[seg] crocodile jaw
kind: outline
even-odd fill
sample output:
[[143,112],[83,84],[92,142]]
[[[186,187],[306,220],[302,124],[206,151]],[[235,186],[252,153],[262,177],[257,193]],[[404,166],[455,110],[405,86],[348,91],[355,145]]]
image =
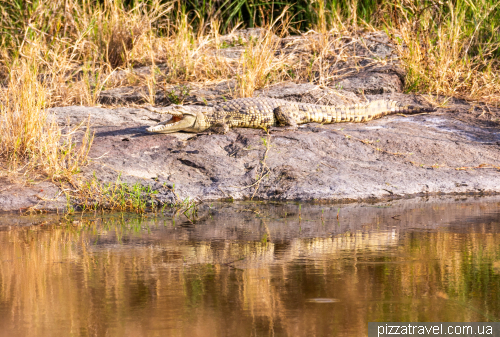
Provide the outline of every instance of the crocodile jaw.
[[180,115],[173,115],[171,119],[169,120],[150,127],[146,129],[148,132],[155,133],[172,133],[182,131],[189,131],[195,126],[197,117],[195,115],[185,114]]

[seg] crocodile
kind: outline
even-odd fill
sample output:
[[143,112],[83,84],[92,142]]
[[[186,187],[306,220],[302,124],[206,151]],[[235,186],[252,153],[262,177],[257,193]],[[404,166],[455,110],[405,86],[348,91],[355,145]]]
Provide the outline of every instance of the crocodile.
[[173,115],[171,119],[148,128],[147,131],[154,133],[171,133],[181,131],[198,133],[205,131],[224,134],[232,127],[262,128],[267,130],[277,126],[284,127],[278,129],[296,129],[299,124],[313,123],[365,122],[391,114],[406,113],[431,112],[436,110],[433,108],[404,105],[398,102],[390,100],[376,100],[366,104],[359,104],[338,107],[295,102],[265,97],[257,97],[253,98],[241,98],[232,100],[213,106],[191,106],[173,105],[168,107],[165,112],[151,107],[145,107],[149,110],[160,113],[166,113]]

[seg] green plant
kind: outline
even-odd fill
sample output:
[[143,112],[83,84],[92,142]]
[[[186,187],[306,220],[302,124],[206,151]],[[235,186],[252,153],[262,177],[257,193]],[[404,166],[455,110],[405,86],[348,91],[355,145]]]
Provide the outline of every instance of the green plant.
[[172,104],[183,104],[184,100],[189,96],[191,90],[190,86],[186,85],[180,85],[179,87],[166,91],[167,96],[169,100]]
[[125,211],[133,211],[138,213],[142,213],[148,210],[155,209],[158,204],[155,197],[158,191],[152,190],[150,186],[137,183],[131,185],[121,181],[121,176],[119,175],[114,183],[104,183],[99,180],[94,173],[93,179],[75,183],[77,188],[76,192],[70,195],[72,202],[78,207],[93,211],[101,209],[107,209]]

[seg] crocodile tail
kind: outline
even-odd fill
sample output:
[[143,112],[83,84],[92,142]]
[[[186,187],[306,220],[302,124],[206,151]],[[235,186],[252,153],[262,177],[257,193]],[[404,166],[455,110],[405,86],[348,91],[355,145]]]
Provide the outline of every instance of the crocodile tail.
[[435,108],[431,108],[408,105],[404,105],[398,102],[391,100],[375,100],[366,105],[356,105],[345,108],[345,121],[354,122],[364,122],[383,117],[384,116],[394,114],[403,113],[407,114],[425,112],[432,112],[437,110]]
[[400,104],[398,113],[410,114],[415,113],[419,113],[434,112],[438,110],[434,107],[427,107],[410,105],[406,105],[406,106],[401,105]]

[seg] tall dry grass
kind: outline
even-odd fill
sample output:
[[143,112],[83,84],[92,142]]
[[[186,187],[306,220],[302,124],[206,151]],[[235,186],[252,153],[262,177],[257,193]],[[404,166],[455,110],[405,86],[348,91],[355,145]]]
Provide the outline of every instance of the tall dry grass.
[[[400,54],[408,71],[406,90],[443,95],[460,96],[467,99],[497,100],[499,83],[498,74],[500,50],[500,18],[497,1],[483,0],[473,3],[468,0],[447,1],[385,0],[351,0],[283,1],[278,4],[262,3],[251,0],[242,0],[228,4],[223,1],[174,0],[163,3],[157,0],[148,2],[134,1],[134,8],[128,8],[120,1],[104,1],[100,4],[83,0],[72,2],[57,0],[36,2],[21,11],[6,10],[5,1],[0,1],[3,17],[3,30],[13,34],[1,36],[11,55],[17,55],[21,47],[38,37],[45,50],[42,62],[63,62],[65,69],[54,80],[52,100],[56,105],[78,104],[95,105],[100,90],[127,83],[113,81],[112,71],[119,69],[129,70],[138,65],[151,65],[150,78],[130,77],[133,84],[145,84],[153,91],[165,85],[189,82],[202,83],[234,79],[240,83],[239,96],[249,96],[257,88],[286,79],[298,81],[314,81],[326,86],[332,83],[334,74],[326,74],[332,57],[332,36],[356,36],[361,29],[386,29],[400,46]],[[314,55],[312,60],[303,59],[301,65],[278,57],[277,45],[265,39],[256,44],[248,43],[242,58],[236,62],[218,56],[216,51],[220,46],[217,37],[238,27],[251,26],[266,26],[281,34],[312,29],[319,37],[311,48]],[[168,69],[164,83],[158,83],[156,65],[162,63]],[[294,76],[275,76],[280,68],[294,69]],[[281,17],[288,23],[278,27],[273,25]],[[8,24],[5,18],[11,18]]]
[[[400,17],[398,26],[391,29],[392,35],[401,37],[399,51],[407,71],[407,83],[406,90],[428,93],[435,95],[452,96],[472,100],[486,101],[498,104],[500,100],[500,62],[498,57],[500,52],[500,20],[491,22],[487,19],[500,9],[500,2],[482,0],[473,4],[467,0],[460,1],[446,1],[441,8],[434,7],[424,8],[422,4],[415,3],[410,9],[412,13],[419,13],[418,17],[411,17],[407,15]],[[492,35],[488,40],[483,38],[489,34],[483,30],[486,23],[492,24],[492,29],[497,31],[497,36]],[[475,16],[473,23],[468,15],[472,7]]]
[[263,35],[254,39],[250,38],[246,44],[245,49],[238,61],[238,67],[235,75],[237,80],[239,97],[252,97],[255,90],[263,88],[267,85],[281,81],[288,76],[286,71],[290,65],[286,56],[277,52],[280,48],[280,38],[274,34],[273,31],[279,31],[283,32],[288,30],[289,21],[283,19],[286,7],[284,13],[268,26],[266,26]]
[[[55,118],[48,113],[47,109],[49,92],[37,71],[37,66],[25,59],[20,61],[11,68],[10,77],[7,86],[0,91],[0,154],[5,172],[22,174],[30,180],[42,176],[47,176],[53,179],[70,179],[72,175],[80,170],[80,166],[86,163],[89,149],[93,139],[88,128],[85,132],[78,127],[63,131],[59,126]],[[79,139],[78,145],[75,143],[77,134]]]
[[[22,175],[28,180],[46,177],[56,180],[71,180],[73,175],[88,161],[88,153],[93,140],[88,127],[62,128],[48,111],[50,107],[76,104],[81,105],[95,105],[100,91],[104,88],[114,69],[130,64],[136,42],[144,38],[145,33],[152,31],[150,25],[163,7],[159,5],[144,11],[144,5],[127,12],[118,2],[107,2],[102,6],[84,2],[71,2],[59,0],[29,3],[32,7],[19,15],[19,20],[11,22],[13,32],[17,28],[24,30],[22,34],[13,34],[10,40],[4,38],[1,52],[3,58],[1,63],[5,86],[0,89],[0,155],[4,174]],[[2,10],[5,17],[5,6]]]

